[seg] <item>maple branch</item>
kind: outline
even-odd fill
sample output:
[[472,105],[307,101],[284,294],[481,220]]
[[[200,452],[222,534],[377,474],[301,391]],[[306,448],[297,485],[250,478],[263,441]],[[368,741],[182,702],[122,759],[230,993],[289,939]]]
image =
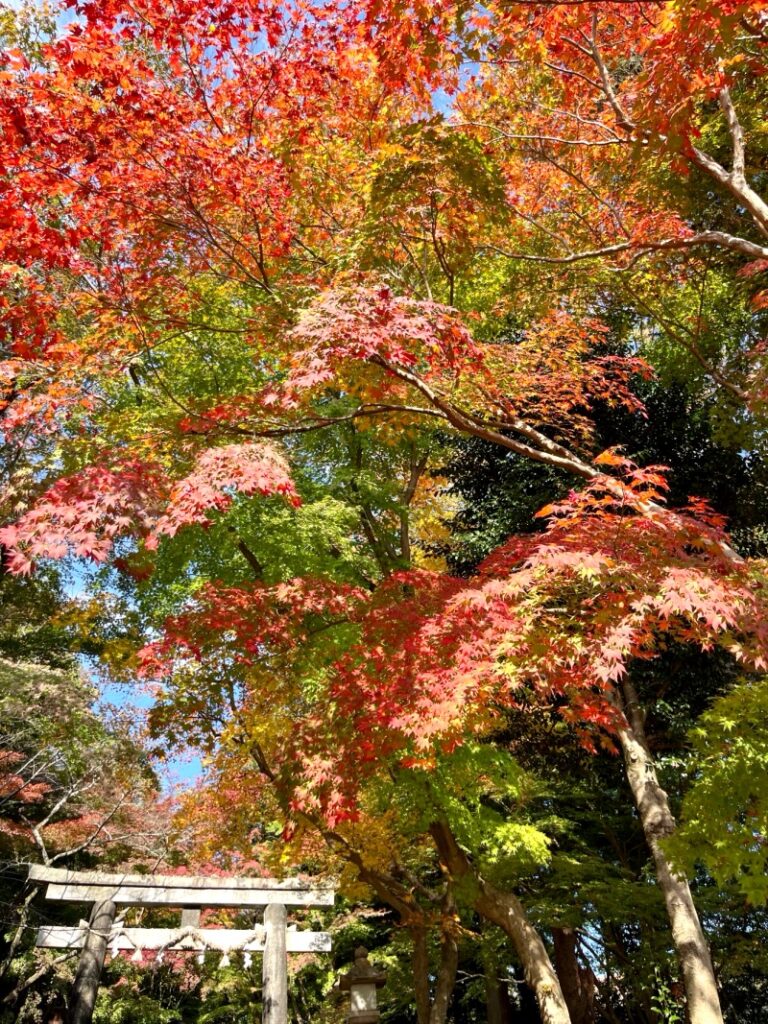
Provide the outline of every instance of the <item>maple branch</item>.
[[542,104],[542,110],[548,113],[554,114],[559,118],[575,121],[578,125],[596,128],[610,135],[615,141],[626,145],[628,141],[625,136],[619,135],[613,127],[609,124],[600,119],[586,117],[576,111],[566,109],[559,107]]
[[[533,444],[524,444],[495,429],[487,422],[455,406],[437,394],[427,383],[411,372],[388,362],[379,355],[370,360],[419,390],[444,413],[448,422],[457,429],[497,444],[525,457],[570,472],[587,480],[603,475],[599,469],[581,459],[574,453],[521,420],[515,419],[503,424],[502,429],[513,430],[525,436]],[[681,522],[679,515],[652,500],[638,502],[637,510],[664,529],[678,528]],[[714,549],[731,561],[738,563],[744,562],[742,558],[725,540],[712,540],[705,536],[700,539],[706,549]],[[606,477],[607,484],[616,496],[623,497],[624,490],[620,481]]]
[[208,116],[220,136],[224,137],[225,133],[224,128],[212,110],[210,106],[204,82],[195,69],[192,63],[189,50],[189,45],[185,34],[181,31],[180,38],[182,44],[183,58],[184,63],[196,87],[197,95],[202,101],[202,103]]
[[[629,239],[630,233],[614,203],[600,194],[597,189],[571,166],[562,164],[550,153],[546,153],[545,157],[546,161],[567,177],[571,178],[593,198],[596,204],[606,210],[622,235]],[[598,235],[597,231],[590,225],[591,234]]]
[[18,923],[11,939],[6,953],[0,967],[0,979],[4,978],[11,968],[17,950],[22,940],[23,934],[26,927],[31,905],[41,891],[41,885],[32,885],[18,910]]
[[[542,7],[576,7],[585,6],[594,2],[594,0],[507,0],[499,6],[502,8],[512,5],[519,6]],[[610,0],[611,4],[617,6],[623,5],[632,6],[636,6],[639,0]]]
[[598,147],[622,145],[626,145],[628,141],[617,137],[602,140],[574,139],[558,136],[508,132],[494,125],[477,121],[463,121],[461,122],[452,122],[448,127],[454,128],[475,127],[481,127],[495,132],[501,137],[510,141],[528,141],[557,144],[575,147]]
[[750,20],[747,15],[743,15],[740,20],[740,23],[750,36],[762,43],[768,42],[768,35],[764,29]]
[[76,846],[53,856],[46,863],[52,865],[58,861],[75,855],[89,848],[103,832],[109,823],[116,815],[130,796],[129,791],[122,795],[118,801],[103,819],[89,837],[80,844]]
[[[244,275],[248,279],[276,302],[282,306],[282,300],[275,292],[268,281],[263,260],[263,249],[262,255],[258,256],[240,239],[221,224],[212,224],[204,215],[188,193],[188,201],[194,215],[202,226],[203,234],[214,248],[231,261]],[[254,259],[259,270],[260,276],[254,275],[235,253],[234,249],[230,251],[216,238],[214,231],[217,231],[235,247],[243,250],[247,256]],[[257,223],[256,227],[260,249],[261,241],[260,230]]]
[[[374,556],[383,575],[389,576],[397,562],[397,553],[389,542],[386,536],[381,537],[378,522],[363,498],[356,477],[352,476],[349,482],[349,486],[355,496],[355,502],[357,506],[362,528]],[[363,469],[362,450],[353,422],[351,425],[349,451],[353,466],[358,475]]]
[[55,958],[51,961],[46,962],[24,981],[20,983],[11,991],[4,996],[1,1004],[11,1006],[17,1001],[20,996],[55,967],[73,957],[77,951],[75,949],[66,951]]
[[[47,751],[39,751],[26,759],[24,764],[15,763],[13,767],[14,774],[20,779],[14,788],[10,788],[9,776],[5,775],[3,792],[0,798],[0,808],[13,802],[25,790],[33,787],[38,779],[45,779],[47,774],[55,764],[54,760],[47,757]],[[13,736],[2,736],[0,740],[0,750],[4,747],[9,748],[13,745]]]
[[726,188],[749,212],[754,222],[763,235],[768,236],[768,204],[750,187],[745,174],[745,153],[743,131],[736,112],[729,89],[725,86],[720,92],[718,99],[725,117],[731,139],[732,157],[732,168],[729,173],[717,160],[696,147],[692,147],[690,160]]
[[429,224],[433,250],[437,258],[440,268],[442,269],[448,283],[448,304],[453,306],[455,286],[455,273],[446,256],[446,245],[440,238],[438,234],[438,210],[437,203],[434,193],[430,193],[430,213]]
[[291,237],[290,245],[297,246],[309,254],[313,261],[323,266],[329,266],[329,261],[317,253],[297,235]]
[[[182,401],[176,397],[164,381],[159,371],[151,359],[146,358],[143,365],[146,369],[153,377],[159,390],[165,395],[167,399],[187,416],[194,417],[194,411]],[[148,356],[152,348],[148,345],[146,333],[141,322],[138,318],[132,311],[130,315],[136,326],[144,341],[144,347]]]
[[[571,253],[569,245],[563,237],[542,223],[537,219],[531,215],[524,212],[516,205],[511,203],[510,208],[518,218],[530,224],[539,231],[555,240],[560,245]],[[490,244],[483,246],[479,246],[477,251],[481,251],[485,248],[500,252],[503,251]]]
[[404,507],[400,515],[400,535],[401,557],[406,565],[410,565],[411,559],[411,548],[409,526],[409,509],[419,482],[428,462],[429,453],[427,452],[417,461],[412,460],[409,478],[403,493],[402,503]]
[[[231,433],[250,437],[273,438],[285,437],[324,429],[328,427],[352,422],[361,417],[385,415],[392,413],[406,413],[446,420],[446,415],[437,409],[420,406],[391,403],[378,403],[374,405],[360,406],[349,413],[336,416],[324,416],[314,415],[310,422],[286,423],[272,426],[256,427],[243,427],[232,425],[222,429],[222,433]],[[192,414],[197,420],[205,420],[205,414]],[[209,433],[209,431],[191,429],[187,433]],[[219,424],[214,425],[219,429]]]
[[45,865],[50,865],[54,858],[49,857],[47,848],[42,831],[53,819],[66,803],[88,788],[87,786],[80,787],[72,785],[54,804],[47,814],[40,822],[34,824],[22,815],[22,819],[29,828]]
[[301,815],[321,834],[328,845],[342,849],[343,855],[357,869],[358,877],[373,889],[380,898],[399,913],[403,924],[410,926],[414,924],[424,927],[426,915],[423,909],[414,898],[412,892],[389,874],[368,866],[359,852],[339,833],[325,826],[311,815],[305,813]]
[[[361,854],[339,833],[329,828],[318,818],[307,812],[301,812],[300,816],[318,831],[328,845],[343,850],[343,856],[357,868],[359,877],[375,891],[380,898],[398,912],[404,924],[417,923],[424,924],[424,912],[408,889],[399,883],[390,875],[366,865]],[[249,744],[249,751],[260,772],[273,784],[278,784],[278,776],[270,766],[262,748],[258,741],[252,739]],[[418,886],[432,899],[436,898],[434,894],[421,885]]]
[[[583,54],[588,57],[592,57],[592,51],[588,45],[590,41],[583,31],[579,29],[579,33],[585,41],[585,43],[581,43],[569,36],[563,35],[562,40]],[[595,19],[593,19],[593,24],[595,24]]]
[[732,144],[732,174],[737,178],[743,180],[745,172],[745,150],[743,130],[739,120],[728,88],[724,86],[719,95],[719,102],[725,116]]
[[528,920],[524,907],[513,891],[499,889],[484,878],[472,863],[470,857],[459,844],[448,822],[437,817],[428,827],[436,846],[444,874],[460,885],[471,905],[482,917],[500,927],[511,940],[522,963],[525,979],[535,993],[542,1021],[558,1020],[566,1021],[570,1019],[559,981],[541,937]]
[[[693,332],[683,324],[678,321],[674,323],[663,313],[654,308],[643,296],[639,294],[625,282],[624,287],[625,292],[657,322],[670,338],[691,354],[711,379],[740,401],[746,403],[750,397],[749,392],[730,379],[713,365],[704,355],[696,342]],[[691,338],[684,337],[687,333]]]
[[591,55],[598,69],[604,92],[616,116],[618,126],[628,132],[634,130],[634,124],[628,117],[619,100],[598,45],[597,37],[598,13],[596,9],[592,15],[591,38]]
[[229,526],[228,531],[235,540],[237,548],[240,553],[253,570],[257,580],[262,580],[264,573],[264,567],[252,550],[239,535],[235,527]]
[[407,233],[403,231],[398,231],[399,240],[411,263],[422,282],[426,296],[432,302],[433,296],[431,287],[428,276],[425,269],[412,251],[408,243],[408,238]]
[[590,479],[598,474],[596,470],[577,456],[520,420],[512,420],[503,426],[525,436],[532,444],[525,444],[494,429],[472,414],[464,411],[440,396],[422,379],[404,368],[388,362],[381,357],[374,357],[371,361],[380,365],[400,379],[416,388],[429,399],[451,425],[459,430],[498,444],[528,458],[567,470],[586,479]]
[[576,70],[568,68],[562,65],[558,65],[548,61],[542,61],[543,65],[559,73],[569,77],[574,77],[583,81],[598,91],[602,91],[601,83]]
[[260,225],[254,213],[254,225],[257,237],[258,245],[258,256],[256,260],[263,282],[265,288],[270,295],[276,298],[267,271],[263,237]]
[[711,245],[723,247],[754,259],[768,259],[768,247],[722,231],[708,230],[687,237],[662,239],[658,242],[643,242],[627,241],[595,249],[572,253],[565,256],[552,256],[519,252],[510,252],[498,246],[488,244],[481,247],[508,258],[522,261],[564,265],[597,259],[636,249],[634,261],[653,252],[692,248],[700,246]]
[[256,740],[252,739],[249,746],[250,753],[259,770],[270,782],[275,783],[277,780],[277,776],[270,766],[263,749],[260,743]]

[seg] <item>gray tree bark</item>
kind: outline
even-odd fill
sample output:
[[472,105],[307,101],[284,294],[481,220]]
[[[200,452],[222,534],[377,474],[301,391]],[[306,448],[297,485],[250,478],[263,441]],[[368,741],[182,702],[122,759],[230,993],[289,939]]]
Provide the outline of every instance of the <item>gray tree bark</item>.
[[93,905],[89,921],[89,929],[80,959],[74,984],[71,1003],[68,1016],[69,1024],[91,1024],[96,999],[107,948],[109,935],[116,916],[116,905],[110,899]]
[[528,919],[523,906],[513,893],[497,889],[477,874],[445,822],[434,822],[430,829],[445,867],[454,880],[469,879],[473,882],[473,906],[478,913],[501,928],[511,940],[522,965],[526,982],[534,992],[543,1024],[571,1024],[571,1020],[559,981],[543,941]]
[[624,710],[627,726],[618,732],[624,758],[627,775],[646,839],[654,861],[658,883],[663,895],[671,927],[673,941],[679,961],[685,990],[690,1024],[723,1024],[722,1011],[708,943],[699,920],[686,877],[673,871],[660,842],[675,831],[676,825],[666,793],[660,785],[645,733],[644,716],[633,685],[627,681],[623,684]]

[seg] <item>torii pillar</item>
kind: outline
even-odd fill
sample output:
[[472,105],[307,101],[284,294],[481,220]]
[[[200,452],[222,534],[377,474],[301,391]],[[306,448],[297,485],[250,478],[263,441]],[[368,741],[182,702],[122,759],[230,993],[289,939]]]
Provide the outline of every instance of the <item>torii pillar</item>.
[[89,920],[89,930],[83,946],[72,991],[72,997],[68,1015],[68,1024],[91,1024],[110,934],[116,915],[116,905],[111,899],[94,904]]
[[262,1024],[288,1024],[288,984],[286,939],[287,927],[287,912],[284,904],[271,904],[266,907],[264,914],[265,940],[263,958],[263,1005]]

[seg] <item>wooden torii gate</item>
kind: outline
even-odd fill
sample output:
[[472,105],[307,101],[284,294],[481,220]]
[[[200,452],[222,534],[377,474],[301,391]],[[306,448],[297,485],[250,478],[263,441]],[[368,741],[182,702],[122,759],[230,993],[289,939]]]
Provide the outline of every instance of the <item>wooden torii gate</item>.
[[[233,951],[242,952],[248,959],[253,952],[263,952],[263,1024],[287,1024],[287,952],[329,952],[332,946],[329,933],[302,931],[287,927],[287,906],[328,906],[334,903],[334,890],[309,887],[300,881],[234,877],[109,874],[98,872],[76,872],[33,865],[28,873],[30,882],[48,883],[46,898],[93,904],[88,923],[82,920],[77,927],[49,926],[39,928],[35,945],[49,948],[82,949],[69,1012],[69,1024],[90,1024],[106,952],[133,950],[138,957],[142,950],[171,951],[196,951],[203,956],[208,949],[220,953],[225,964]],[[200,929],[199,924],[201,908],[264,907],[264,922],[251,929]],[[182,908],[180,928],[126,928],[117,914],[117,905],[139,907],[168,906]]]

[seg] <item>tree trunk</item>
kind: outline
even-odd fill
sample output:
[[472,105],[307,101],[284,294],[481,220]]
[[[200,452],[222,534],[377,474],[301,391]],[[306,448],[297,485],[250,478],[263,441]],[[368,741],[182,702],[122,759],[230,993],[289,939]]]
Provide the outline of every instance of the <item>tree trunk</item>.
[[[431,992],[428,938],[430,929],[434,924],[434,912],[426,913],[417,900],[410,885],[405,886],[387,873],[371,868],[365,864],[361,855],[340,835],[324,827],[313,818],[309,818],[313,825],[321,830],[326,841],[334,848],[341,848],[348,859],[357,869],[358,877],[369,885],[379,897],[399,914],[403,925],[409,929],[412,939],[412,968],[415,1005],[418,1024],[444,1024],[455,985],[458,966],[458,945],[456,939],[456,909],[452,885],[449,877],[441,901],[439,923],[441,931],[440,961],[436,977],[434,997]],[[436,894],[422,890],[432,902],[436,899]]]
[[513,1024],[541,1024],[541,1019],[537,1001],[534,992],[527,984],[523,983],[518,986],[519,1006],[513,1013]]
[[36,885],[32,887],[25,897],[18,911],[18,923],[9,944],[8,949],[0,965],[0,982],[5,977],[12,965],[17,950],[21,942],[27,927],[30,906],[40,891],[41,887]]
[[452,885],[449,879],[441,910],[442,936],[440,950],[440,961],[428,1024],[445,1024],[451,998],[455,985],[458,963],[458,946],[455,930],[455,921],[456,909],[452,893]]
[[413,945],[412,964],[416,1010],[418,1024],[429,1024],[430,1010],[429,959],[426,928],[421,927],[410,927]]
[[512,1009],[508,987],[499,977],[499,966],[494,956],[486,954],[483,962],[485,979],[486,1012],[487,1024],[512,1024]]
[[411,927],[413,942],[413,968],[415,1001],[418,1024],[445,1024],[451,999],[455,985],[458,963],[458,946],[455,935],[452,916],[454,905],[451,896],[447,893],[443,903],[443,929],[440,956],[433,997],[430,991],[430,970],[427,933],[425,928]]
[[89,930],[86,936],[73,988],[73,995],[69,1013],[69,1024],[91,1024],[96,999],[108,943],[109,935],[116,916],[116,904],[108,900],[94,905],[89,920]]
[[522,965],[526,981],[535,994],[543,1024],[571,1024],[571,1020],[558,978],[543,941],[528,920],[523,906],[514,894],[497,889],[475,873],[466,854],[462,851],[446,822],[435,822],[430,828],[446,870],[454,880],[470,879],[474,882],[472,897],[474,909],[485,918],[500,927],[511,940]]
[[553,928],[553,934],[555,967],[573,1024],[591,1024],[595,1019],[595,980],[593,972],[580,963],[577,954],[577,942],[575,930],[569,928]]
[[667,795],[660,785],[645,733],[644,718],[632,683],[624,682],[624,715],[628,725],[619,731],[629,784],[637,807],[643,830],[655,864],[657,880],[662,892],[671,926],[673,942],[680,962],[690,1024],[723,1024],[718,992],[708,945],[695,908],[687,880],[684,875],[674,873],[659,841],[675,832],[676,824],[670,809]]
[[498,925],[509,937],[522,964],[526,981],[534,992],[543,1024],[571,1024],[570,1014],[556,973],[542,939],[530,923],[520,902],[513,894],[501,891],[481,880],[474,908],[489,920]]

